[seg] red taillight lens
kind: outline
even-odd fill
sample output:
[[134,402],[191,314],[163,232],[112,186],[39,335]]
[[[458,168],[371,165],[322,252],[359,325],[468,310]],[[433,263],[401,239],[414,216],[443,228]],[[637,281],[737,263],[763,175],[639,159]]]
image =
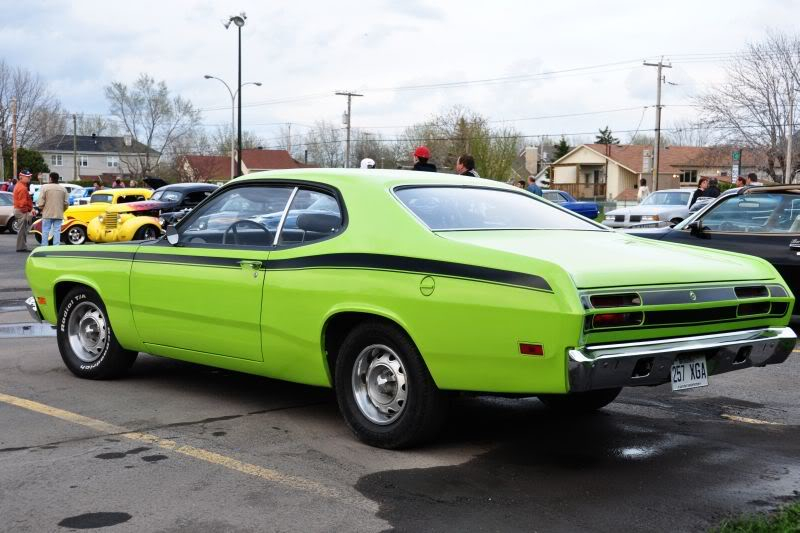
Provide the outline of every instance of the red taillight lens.
[[539,344],[521,343],[519,345],[520,352],[522,355],[535,356],[544,356],[543,346]]
[[596,329],[617,327],[632,326],[639,325],[642,321],[644,315],[640,312],[634,313],[607,313],[594,315],[592,319],[592,328]]

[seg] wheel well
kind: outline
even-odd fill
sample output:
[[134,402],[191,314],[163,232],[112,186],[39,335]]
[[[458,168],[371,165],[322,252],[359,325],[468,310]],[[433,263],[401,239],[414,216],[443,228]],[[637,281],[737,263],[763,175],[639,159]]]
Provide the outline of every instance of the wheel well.
[[60,310],[61,303],[66,296],[70,291],[76,287],[81,286],[85,286],[88,288],[92,288],[87,285],[77,282],[68,281],[64,281],[56,284],[54,289],[55,303],[55,312],[58,313],[59,308]]
[[404,328],[394,321],[383,316],[369,313],[359,312],[343,312],[330,317],[326,323],[323,332],[323,343],[329,375],[333,381],[335,365],[339,350],[347,336],[356,326],[366,321],[381,322],[395,327],[407,334]]

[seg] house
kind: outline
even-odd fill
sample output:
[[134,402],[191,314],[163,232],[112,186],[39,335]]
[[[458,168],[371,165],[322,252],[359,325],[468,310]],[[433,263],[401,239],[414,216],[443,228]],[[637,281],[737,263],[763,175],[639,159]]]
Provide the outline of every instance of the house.
[[[231,156],[197,155],[182,156],[182,161],[178,166],[180,172],[187,181],[217,181],[231,179]],[[292,158],[287,150],[245,149],[242,153],[242,171],[244,175],[254,172],[284,169],[307,168],[315,166],[302,163]]]
[[[94,135],[84,136],[59,135],[52,137],[41,143],[36,149],[40,152],[51,171],[58,172],[64,181],[87,180],[100,178],[104,176],[115,177],[129,177],[131,169],[137,168],[139,158],[145,156],[149,150],[146,146],[126,135],[121,137],[103,136]],[[77,146],[78,176],[75,176],[74,147],[74,142]],[[149,149],[150,157],[156,159],[161,155],[157,150]]]
[[[633,190],[642,178],[646,179],[651,190],[655,190],[652,168],[652,147],[641,145],[619,145],[585,144],[577,147],[553,163],[553,175],[552,186],[569,192],[579,198],[603,198],[609,200],[616,199],[627,191]],[[730,147],[703,147],[667,146],[662,148],[660,153],[658,189],[685,187],[696,187],[699,177],[714,177],[730,182],[732,173],[732,153],[734,149]],[[767,159],[762,153],[746,149],[742,153],[742,163],[737,175],[745,175],[750,172],[756,172],[761,180],[768,176],[762,170]]]

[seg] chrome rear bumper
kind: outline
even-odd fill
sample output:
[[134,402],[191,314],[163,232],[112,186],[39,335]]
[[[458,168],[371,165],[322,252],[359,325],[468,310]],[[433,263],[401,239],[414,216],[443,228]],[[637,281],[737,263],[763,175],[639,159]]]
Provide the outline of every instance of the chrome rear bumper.
[[751,367],[784,362],[793,349],[798,338],[791,328],[766,328],[681,338],[590,346],[568,350],[570,391],[582,391],[631,386],[656,385],[669,382],[671,365],[680,356],[705,355],[710,375]]
[[38,306],[35,298],[31,296],[25,300],[25,305],[31,316],[35,321],[40,323],[44,321],[38,309]]

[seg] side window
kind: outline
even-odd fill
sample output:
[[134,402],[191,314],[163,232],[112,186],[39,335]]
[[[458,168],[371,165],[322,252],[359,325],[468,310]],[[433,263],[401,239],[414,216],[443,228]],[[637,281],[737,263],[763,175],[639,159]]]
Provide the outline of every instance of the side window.
[[768,233],[800,233],[800,211],[795,210],[794,200],[787,195],[773,194],[759,194],[757,195],[733,195],[720,204],[701,219],[706,230],[713,231],[740,233],[745,232]]
[[197,210],[193,211],[179,229],[180,238],[179,242],[185,244],[209,244],[234,247],[251,246],[264,247],[272,245],[278,225],[294,187],[280,186],[254,185],[232,188],[218,195],[214,199]]
[[558,203],[564,203],[565,199],[561,195],[561,194],[556,191],[544,191],[544,198],[551,202]]
[[120,204],[141,201],[145,200],[144,195],[127,195],[125,196],[121,196],[117,197],[117,201],[116,203]]
[[342,218],[341,209],[338,202],[334,196],[328,193],[314,190],[300,189],[295,196],[289,209],[278,244],[294,244],[310,242],[328,237],[340,231],[342,226]]
[[197,205],[208,196],[211,194],[211,191],[194,191],[186,194],[181,204],[185,207],[193,207]]

